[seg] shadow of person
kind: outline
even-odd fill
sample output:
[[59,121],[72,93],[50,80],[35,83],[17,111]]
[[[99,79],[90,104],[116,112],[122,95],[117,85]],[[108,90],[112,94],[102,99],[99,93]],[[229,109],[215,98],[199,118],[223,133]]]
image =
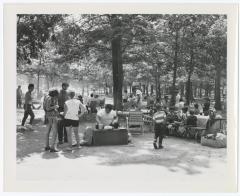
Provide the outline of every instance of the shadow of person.
[[84,156],[82,152],[81,153],[81,149],[74,149],[71,151],[64,150],[61,152],[61,156],[62,154],[65,158],[72,159],[80,158]]
[[42,154],[42,158],[45,159],[55,159],[59,157],[59,154],[57,153],[45,152]]

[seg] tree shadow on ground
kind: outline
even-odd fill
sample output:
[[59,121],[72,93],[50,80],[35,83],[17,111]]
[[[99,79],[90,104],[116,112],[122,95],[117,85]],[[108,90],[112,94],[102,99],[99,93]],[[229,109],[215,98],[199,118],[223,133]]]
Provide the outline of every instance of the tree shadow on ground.
[[[68,159],[75,159],[91,157],[95,157],[99,160],[97,164],[107,166],[134,165],[140,164],[161,166],[165,167],[172,172],[177,172],[180,170],[184,170],[187,174],[192,175],[201,173],[201,169],[211,167],[210,162],[211,159],[218,159],[222,162],[224,162],[226,158],[226,149],[218,149],[202,146],[194,141],[178,138],[171,137],[164,140],[165,149],[159,150],[154,150],[152,144],[153,134],[149,133],[133,137],[133,143],[128,145],[108,146],[100,146],[84,147],[80,149],[76,149],[71,152],[65,151],[66,144],[60,146],[60,152],[56,153],[44,152],[46,127],[41,121],[35,126],[38,128],[31,131],[21,132],[17,134],[17,158],[19,163],[26,158],[32,156],[33,153],[40,153],[43,159],[56,159],[60,156],[63,156]],[[80,126],[80,134],[82,134],[86,127],[93,124],[86,123]]]

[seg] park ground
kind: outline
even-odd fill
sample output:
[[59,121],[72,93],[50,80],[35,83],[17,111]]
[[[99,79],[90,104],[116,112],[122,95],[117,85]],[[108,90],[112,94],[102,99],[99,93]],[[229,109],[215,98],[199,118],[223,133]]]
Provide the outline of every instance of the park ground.
[[[43,180],[52,181],[58,180],[71,181],[84,180],[82,181],[94,180],[100,182],[104,179],[106,180],[117,181],[123,179],[131,184],[137,180],[147,183],[159,178],[159,184],[155,181],[152,185],[154,189],[154,183],[160,188],[167,181],[172,184],[177,183],[185,183],[194,182],[200,186],[209,186],[209,180],[217,182],[219,188],[224,187],[227,173],[227,152],[226,148],[217,149],[204,146],[192,140],[172,137],[168,137],[164,141],[165,148],[161,150],[154,150],[152,145],[153,133],[148,132],[143,135],[135,136],[133,138],[132,144],[115,146],[83,147],[80,149],[76,149],[72,152],[65,152],[66,144],[60,146],[60,152],[56,153],[45,152],[43,149],[45,141],[46,126],[42,122],[43,110],[35,110],[36,119],[33,131],[17,132],[17,179],[35,181]],[[85,127],[92,124],[86,123],[82,123],[79,129],[81,137]],[[23,114],[23,110],[18,110],[17,124],[19,124]]]

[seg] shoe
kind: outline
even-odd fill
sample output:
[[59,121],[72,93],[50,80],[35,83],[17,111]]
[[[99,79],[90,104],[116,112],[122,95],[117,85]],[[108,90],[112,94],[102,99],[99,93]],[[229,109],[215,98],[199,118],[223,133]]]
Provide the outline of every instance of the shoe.
[[154,149],[158,149],[157,144],[155,142],[153,143]]
[[51,152],[59,152],[59,150],[55,148],[51,148],[50,151]]
[[43,149],[46,151],[48,151],[52,149],[48,146]]
[[26,128],[33,129],[33,126],[30,124],[29,124],[25,126],[28,127]]
[[73,144],[72,147],[81,148],[80,144]]
[[163,149],[164,148],[161,144],[159,147],[159,149]]
[[66,150],[67,151],[71,151],[74,150],[70,147],[67,147]]

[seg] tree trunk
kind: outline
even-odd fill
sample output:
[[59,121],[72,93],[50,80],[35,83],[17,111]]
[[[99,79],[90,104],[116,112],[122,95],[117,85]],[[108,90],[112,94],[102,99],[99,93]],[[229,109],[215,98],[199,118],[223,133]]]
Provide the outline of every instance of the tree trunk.
[[151,85],[151,95],[154,94],[154,85]]
[[175,105],[176,99],[176,85],[175,87],[176,81],[177,68],[178,58],[178,41],[179,33],[177,29],[176,33],[175,40],[174,58],[174,62],[173,65],[174,63],[173,72],[173,79],[171,97],[171,105]]
[[47,77],[46,76],[47,89],[48,91],[50,87],[49,81],[49,78]]
[[146,92],[146,85],[144,85],[146,84],[142,85],[143,89],[143,93],[145,96]]
[[202,84],[200,84],[199,95],[200,98],[202,98]]
[[150,84],[147,84],[146,87],[146,93],[147,97],[149,94],[148,89],[148,85]]
[[37,76],[37,96],[39,99],[40,86],[40,71],[38,71]]
[[84,96],[85,89],[83,85],[82,90],[82,96]]
[[198,97],[197,96],[198,89],[195,85],[194,90],[194,97]]
[[221,76],[221,68],[219,64],[218,63],[216,70],[215,86],[215,109],[217,110],[221,110],[221,92],[220,88]]

